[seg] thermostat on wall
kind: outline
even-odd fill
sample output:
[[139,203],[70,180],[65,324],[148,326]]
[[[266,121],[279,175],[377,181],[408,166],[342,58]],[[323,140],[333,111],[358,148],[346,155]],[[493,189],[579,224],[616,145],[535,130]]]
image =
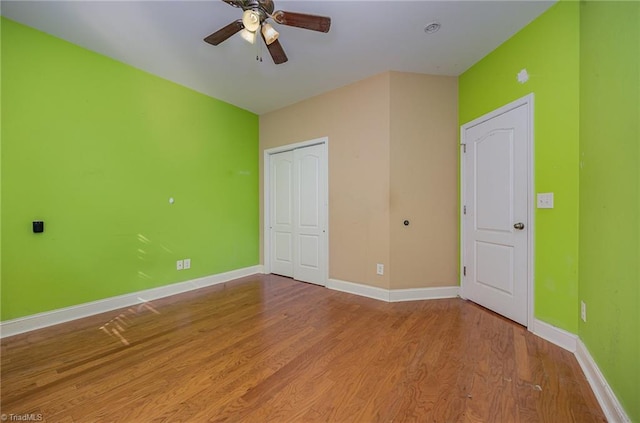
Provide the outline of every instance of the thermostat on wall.
[[40,233],[44,232],[44,222],[42,221],[33,221],[33,232],[36,233]]

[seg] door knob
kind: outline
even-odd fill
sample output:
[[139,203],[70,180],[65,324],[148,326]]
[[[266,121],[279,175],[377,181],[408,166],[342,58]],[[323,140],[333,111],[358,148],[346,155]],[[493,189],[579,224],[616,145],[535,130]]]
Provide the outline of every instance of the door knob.
[[520,222],[513,224],[513,227],[518,230],[523,230],[525,226],[524,223]]

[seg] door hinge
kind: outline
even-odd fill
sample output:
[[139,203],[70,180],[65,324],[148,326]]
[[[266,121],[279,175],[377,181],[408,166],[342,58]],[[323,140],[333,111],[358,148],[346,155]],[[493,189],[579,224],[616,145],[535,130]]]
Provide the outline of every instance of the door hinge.
[[461,145],[463,149],[463,153],[466,153],[466,144],[461,144]]
[[463,208],[463,214],[466,215],[467,209],[466,210],[466,205],[464,205]]
[[466,276],[466,266],[463,266],[463,276]]

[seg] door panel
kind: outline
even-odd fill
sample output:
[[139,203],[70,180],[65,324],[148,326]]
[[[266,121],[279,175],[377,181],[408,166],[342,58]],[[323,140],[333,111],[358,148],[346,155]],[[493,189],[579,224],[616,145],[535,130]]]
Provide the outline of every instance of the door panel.
[[320,250],[319,240],[320,236],[314,236],[302,235],[299,237],[300,249],[299,247],[300,259],[300,266],[313,269],[317,269],[320,264],[319,254]]
[[514,262],[513,253],[513,247],[483,242],[476,242],[476,266],[477,272],[476,279],[478,283],[494,289],[499,290],[509,295],[513,295],[513,266]]
[[324,201],[325,197],[323,157],[324,145],[316,145],[294,150],[294,211],[295,215],[294,222],[295,227],[294,248],[296,258],[294,262],[294,277],[299,280],[324,285],[324,272],[325,264],[324,255]]
[[[464,242],[464,263],[467,273],[463,280],[463,294],[469,299],[526,326],[528,315],[528,238],[529,234],[528,193],[529,104],[524,104],[478,124],[465,129],[464,136],[466,151],[464,155],[464,203],[467,211],[463,218]],[[521,222],[525,229],[519,230],[513,226]]]
[[477,209],[476,224],[478,230],[488,230],[510,232],[513,218],[513,204],[514,200],[513,183],[513,130],[495,130],[476,141],[476,163],[475,170]]
[[293,241],[291,233],[281,232],[277,232],[274,234],[275,242],[275,258],[278,262],[285,263],[289,266],[292,262],[292,249]]
[[293,277],[293,269],[293,200],[293,152],[289,151],[271,155],[271,165],[270,180],[271,198],[270,204],[271,212],[271,271],[276,274]]
[[320,227],[319,212],[321,199],[319,195],[320,181],[320,163],[321,157],[315,155],[313,151],[306,151],[306,149],[295,150],[295,156],[297,171],[297,193],[299,200],[298,217],[300,227]]

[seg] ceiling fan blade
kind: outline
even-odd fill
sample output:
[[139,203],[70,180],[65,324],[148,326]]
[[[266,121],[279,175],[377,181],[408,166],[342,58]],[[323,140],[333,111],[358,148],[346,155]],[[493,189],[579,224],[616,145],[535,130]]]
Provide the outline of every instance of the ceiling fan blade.
[[[280,40],[276,40],[270,44],[267,44],[267,48],[275,64],[280,64],[284,63],[288,61],[288,59],[279,41]],[[264,34],[263,39],[264,41]],[[266,40],[265,43],[266,45]]]
[[326,33],[329,31],[331,23],[331,18],[327,17],[286,11],[275,11],[272,16],[275,21],[280,24],[302,28]]
[[218,45],[230,37],[244,28],[244,26],[241,19],[238,19],[203,39],[204,41],[210,44],[214,45]]

